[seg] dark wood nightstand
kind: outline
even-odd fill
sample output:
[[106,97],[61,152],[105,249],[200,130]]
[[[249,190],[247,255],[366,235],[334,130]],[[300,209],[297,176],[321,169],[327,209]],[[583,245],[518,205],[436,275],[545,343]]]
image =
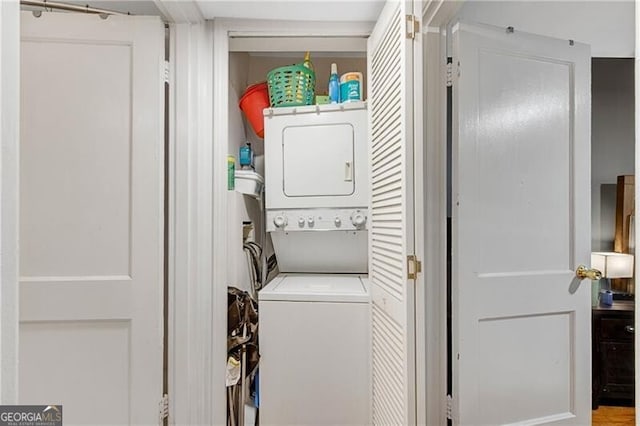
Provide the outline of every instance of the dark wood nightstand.
[[635,396],[634,353],[634,309],[635,303],[631,301],[615,301],[611,307],[600,306],[592,308],[592,405],[595,410],[604,399],[617,404],[628,402],[633,405]]

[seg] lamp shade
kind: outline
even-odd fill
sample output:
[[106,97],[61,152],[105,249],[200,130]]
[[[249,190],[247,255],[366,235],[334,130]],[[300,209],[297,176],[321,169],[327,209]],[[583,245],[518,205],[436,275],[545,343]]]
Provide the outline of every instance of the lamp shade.
[[629,278],[633,277],[634,267],[634,255],[629,254],[610,252],[592,252],[591,257],[591,267],[601,271],[604,278]]

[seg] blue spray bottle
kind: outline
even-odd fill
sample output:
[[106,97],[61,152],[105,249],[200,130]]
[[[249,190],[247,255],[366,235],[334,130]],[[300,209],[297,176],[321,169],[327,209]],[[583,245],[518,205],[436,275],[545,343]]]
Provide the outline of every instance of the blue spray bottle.
[[250,169],[254,169],[254,158],[252,149],[248,141],[245,146],[241,147],[239,151],[239,162],[242,170]]
[[340,102],[340,98],[339,81],[337,70],[337,64],[332,62],[331,67],[331,72],[329,81],[328,86],[328,91],[330,103],[334,104]]

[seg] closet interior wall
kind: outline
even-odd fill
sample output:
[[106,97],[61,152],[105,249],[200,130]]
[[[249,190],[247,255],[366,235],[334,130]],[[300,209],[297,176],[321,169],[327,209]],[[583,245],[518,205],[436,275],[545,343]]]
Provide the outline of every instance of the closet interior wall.
[[[252,222],[255,230],[255,241],[262,246],[264,242],[261,238],[263,221],[260,206],[261,201],[246,196],[236,191],[228,191],[227,198],[227,216],[229,220],[227,247],[228,280],[227,285],[233,286],[245,291],[251,292],[251,282],[246,257],[243,250],[243,222]],[[263,142],[255,136],[247,124],[239,108],[238,103],[248,84],[249,54],[241,52],[232,52],[229,57],[229,117],[228,154],[236,157],[236,168],[239,168],[238,159],[239,150],[248,140],[256,152],[256,156],[263,156]],[[258,161],[259,166],[256,171],[264,176],[263,162]]]

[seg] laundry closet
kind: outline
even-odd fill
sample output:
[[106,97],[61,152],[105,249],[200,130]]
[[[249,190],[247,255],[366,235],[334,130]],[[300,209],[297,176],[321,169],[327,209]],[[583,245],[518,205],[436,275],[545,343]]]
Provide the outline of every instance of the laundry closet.
[[[368,268],[369,169],[368,164],[368,115],[366,99],[348,102],[317,104],[302,106],[266,107],[257,121],[240,112],[239,104],[247,105],[242,93],[249,94],[272,70],[302,62],[306,52],[294,51],[232,51],[229,55],[229,161],[235,160],[235,181],[227,193],[228,201],[230,283],[251,292],[258,301],[258,335],[260,358],[252,389],[261,424],[365,424],[369,420],[370,318]],[[327,93],[331,64],[336,64],[338,70],[362,72],[361,92],[364,99],[367,63],[365,50],[354,52],[309,51],[309,66],[316,78],[315,94]],[[243,249],[249,253],[252,247],[262,253],[260,267],[256,268],[245,262]],[[260,43],[232,39],[231,44],[260,49]],[[251,424],[251,410],[239,413],[237,409],[231,415]],[[250,145],[254,161],[244,157]]]
[[[222,19],[212,22],[213,166],[213,300],[213,347],[213,411],[218,424],[228,395],[222,394],[228,358],[220,356],[226,340],[221,337],[226,288],[241,282],[247,268],[243,255],[243,234],[250,234],[263,248],[267,261],[275,253],[279,268],[266,278],[267,265],[262,272],[264,287],[258,294],[260,362],[258,379],[259,421],[263,424],[413,424],[416,416],[416,389],[424,380],[416,375],[416,314],[417,282],[420,266],[414,241],[414,192],[422,194],[422,182],[414,183],[414,169],[422,167],[422,117],[423,88],[422,83],[422,42],[415,16],[422,16],[421,5],[408,2],[386,2],[375,22],[286,22]],[[308,51],[317,77],[315,95],[327,95],[332,64],[336,64],[338,74],[361,72],[362,102],[266,108],[263,113],[264,141],[257,139],[252,128],[246,125],[238,105],[248,87],[265,80],[275,68],[304,63]],[[255,170],[265,182],[265,199],[228,190],[229,156],[239,158],[247,140],[255,154]]]
[[[253,384],[243,387],[241,399],[258,404],[260,424],[367,424],[372,421],[405,424],[413,411],[409,388],[413,353],[408,349],[413,343],[406,330],[412,326],[413,294],[407,294],[409,273],[417,270],[408,258],[407,231],[407,191],[412,165],[412,110],[411,73],[404,72],[413,62],[412,40],[407,34],[403,4],[389,4],[374,30],[327,25],[324,31],[315,30],[296,38],[282,26],[271,26],[263,38],[260,29],[232,22],[214,22],[214,73],[228,73],[228,83],[214,82],[214,143],[224,138],[226,145],[214,145],[214,156],[227,162],[216,161],[217,179],[235,174],[234,184],[226,186],[225,255],[226,285],[240,287],[242,283],[257,283],[259,366]],[[315,95],[328,95],[333,63],[339,74],[361,72],[361,99],[338,103],[313,102],[309,105],[271,105],[263,110],[264,139],[259,137],[252,120],[239,107],[245,95],[279,68],[296,64],[314,69],[316,78]],[[248,265],[243,248],[255,242],[263,252],[259,273]],[[227,404],[232,419],[251,423],[255,412]],[[247,165],[244,157],[248,143],[254,154],[254,166]],[[277,260],[277,268],[271,272],[273,254]],[[225,105],[224,114],[215,107]],[[255,290],[245,284],[243,291]]]

